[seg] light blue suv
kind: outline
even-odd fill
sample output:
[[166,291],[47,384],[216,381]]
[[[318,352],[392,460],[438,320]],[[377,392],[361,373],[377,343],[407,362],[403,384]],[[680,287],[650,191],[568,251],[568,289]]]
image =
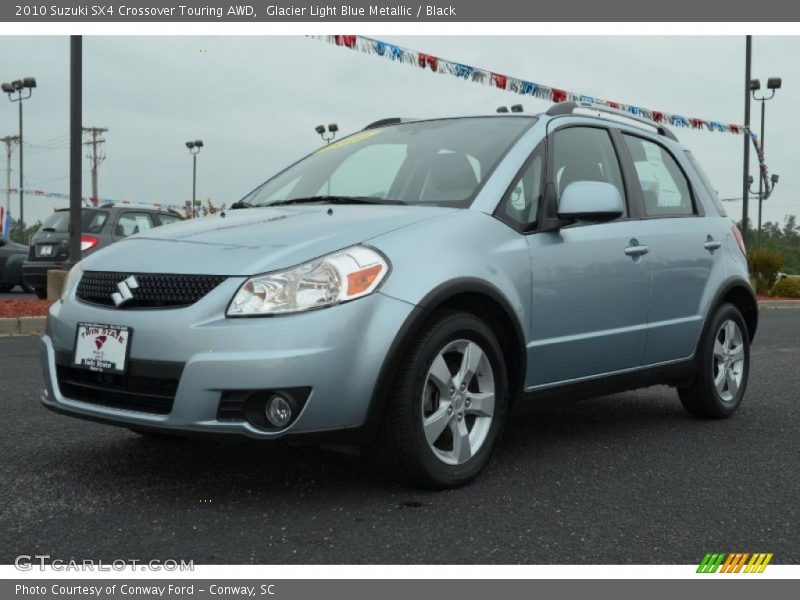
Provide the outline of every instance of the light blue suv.
[[321,149],[283,170],[223,213],[135,235],[83,259],[69,274],[62,298],[51,309],[42,345],[46,408],[157,435],[215,434],[369,447],[388,470],[420,485],[442,488],[468,483],[488,463],[512,407],[556,396],[568,400],[657,384],[673,385],[687,411],[699,417],[729,417],[741,402],[748,381],[749,347],[757,326],[757,305],[749,282],[743,241],[691,154],[665,128],[612,112],[565,102],[538,116],[516,114],[415,121],[387,119]]

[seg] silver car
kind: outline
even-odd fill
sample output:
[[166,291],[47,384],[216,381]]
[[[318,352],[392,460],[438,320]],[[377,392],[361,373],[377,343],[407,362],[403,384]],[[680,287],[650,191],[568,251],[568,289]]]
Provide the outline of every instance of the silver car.
[[274,176],[223,213],[133,235],[82,260],[69,274],[62,299],[52,307],[41,345],[45,384],[41,402],[54,411],[157,435],[212,434],[351,445],[369,449],[389,471],[419,485],[443,489],[469,482],[488,464],[511,408],[556,396],[568,400],[658,384],[674,385],[687,412],[702,418],[730,417],[743,399],[748,379],[749,348],[757,326],[757,306],[748,276],[743,241],[690,152],[664,127],[566,102],[536,116],[518,114],[412,121],[389,118],[322,148]]

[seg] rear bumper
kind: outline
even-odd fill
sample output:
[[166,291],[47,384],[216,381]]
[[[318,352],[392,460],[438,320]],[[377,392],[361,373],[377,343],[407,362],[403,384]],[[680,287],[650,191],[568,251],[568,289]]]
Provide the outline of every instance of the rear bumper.
[[[281,317],[228,319],[221,315],[241,281],[233,277],[190,308],[163,310],[122,310],[86,305],[71,298],[53,305],[40,346],[45,385],[40,399],[47,408],[64,414],[127,427],[189,435],[243,436],[260,439],[278,439],[288,436],[309,437],[323,435],[345,442],[348,430],[356,433],[367,420],[379,373],[394,339],[415,306],[378,293],[339,306]],[[106,397],[77,399],[64,378],[64,365],[70,361],[77,323],[82,321],[131,326],[130,367],[171,370],[177,377],[173,400],[161,413],[108,404]],[[311,390],[296,419],[284,430],[267,430],[245,419],[234,421],[217,418],[223,394],[254,390],[280,390],[307,387]]]
[[27,260],[22,267],[22,283],[30,288],[47,289],[47,272],[50,270],[66,268],[66,263],[58,261],[33,261]]

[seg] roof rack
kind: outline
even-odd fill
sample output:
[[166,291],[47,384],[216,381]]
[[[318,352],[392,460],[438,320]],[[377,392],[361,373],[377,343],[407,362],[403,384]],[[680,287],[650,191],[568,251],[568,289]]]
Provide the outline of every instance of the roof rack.
[[155,204],[128,202],[104,202],[95,207],[89,207],[92,208],[111,208],[118,207],[122,208],[143,209],[180,214],[180,211],[173,208],[170,208],[164,205],[156,206]]
[[398,124],[414,120],[409,118],[393,117],[389,117],[391,118],[386,118],[375,121],[367,125],[363,130],[367,130],[385,126]]
[[603,113],[650,127],[658,133],[674,141],[679,141],[672,131],[661,125],[652,121],[617,109],[585,102],[577,102],[571,101],[556,104],[552,106],[547,110],[546,114],[552,116],[574,114],[576,109],[581,109]]

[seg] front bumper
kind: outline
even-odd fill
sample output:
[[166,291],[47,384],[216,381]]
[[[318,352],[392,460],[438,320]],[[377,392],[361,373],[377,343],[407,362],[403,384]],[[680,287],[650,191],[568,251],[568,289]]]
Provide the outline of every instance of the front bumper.
[[[415,306],[379,293],[334,307],[283,316],[255,318],[226,318],[223,311],[244,278],[230,278],[192,306],[176,309],[123,310],[84,304],[75,298],[74,292],[65,300],[52,305],[41,347],[45,386],[41,399],[44,405],[58,412],[129,427],[192,434],[231,434],[263,439],[275,439],[290,435],[329,432],[359,428],[366,420],[379,373],[393,341]],[[130,362],[165,363],[182,366],[171,409],[167,415],[128,410],[70,398],[60,390],[56,364],[71,354],[79,321],[132,327]],[[300,414],[287,428],[279,431],[264,430],[246,421],[224,421],[217,418],[222,392],[311,387],[311,392]]]

